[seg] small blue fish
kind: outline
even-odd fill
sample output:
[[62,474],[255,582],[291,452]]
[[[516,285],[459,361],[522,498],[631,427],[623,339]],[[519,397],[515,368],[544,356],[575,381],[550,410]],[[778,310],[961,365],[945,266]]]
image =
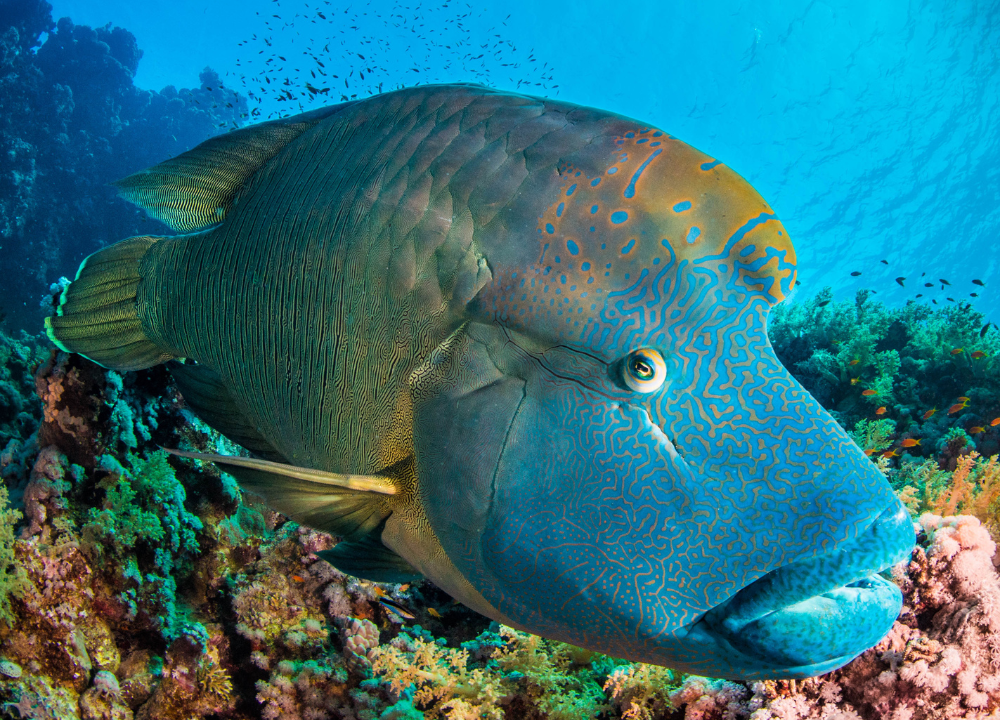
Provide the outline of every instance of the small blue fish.
[[389,612],[404,621],[413,621],[415,614],[403,606],[385,597],[379,597],[378,602]]

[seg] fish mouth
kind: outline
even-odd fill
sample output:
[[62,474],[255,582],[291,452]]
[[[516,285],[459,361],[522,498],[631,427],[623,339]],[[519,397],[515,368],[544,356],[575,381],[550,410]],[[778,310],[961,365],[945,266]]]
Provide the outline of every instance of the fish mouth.
[[874,645],[888,632],[901,610],[902,595],[898,587],[878,574],[909,557],[915,542],[913,524],[905,508],[897,502],[883,512],[857,537],[822,555],[788,564],[770,572],[743,588],[731,598],[706,613],[697,623],[723,647],[728,648],[736,662],[750,658],[768,663],[784,677],[803,677],[833,670]]

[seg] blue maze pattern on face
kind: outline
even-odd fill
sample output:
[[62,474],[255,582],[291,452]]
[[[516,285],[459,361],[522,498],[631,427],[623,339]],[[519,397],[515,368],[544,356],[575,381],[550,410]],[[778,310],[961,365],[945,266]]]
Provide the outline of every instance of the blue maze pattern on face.
[[[733,171],[660,131],[638,127],[617,138],[604,173],[591,174],[567,164],[560,171],[564,180],[538,219],[536,261],[514,270],[499,268],[480,314],[498,324],[494,329],[473,329],[497,369],[520,388],[501,403],[507,428],[485,502],[428,511],[454,563],[497,609],[535,632],[633,659],[667,664],[708,675],[767,675],[776,665],[707,651],[688,637],[693,622],[758,578],[779,567],[826,553],[864,532],[885,509],[897,503],[886,481],[841,429],[779,363],[766,340],[767,313],[794,285],[795,254],[784,228],[758,194]],[[649,394],[632,393],[621,381],[621,365],[629,353],[641,348],[656,348],[666,360],[668,378],[660,390]],[[479,519],[456,529],[446,517],[457,515]]]

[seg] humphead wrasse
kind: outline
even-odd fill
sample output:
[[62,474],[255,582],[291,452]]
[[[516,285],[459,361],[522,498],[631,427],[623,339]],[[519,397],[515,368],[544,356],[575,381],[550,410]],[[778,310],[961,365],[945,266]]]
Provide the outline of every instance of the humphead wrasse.
[[117,183],[122,194],[182,235],[130,238],[89,256],[46,325],[57,346],[121,371],[167,362],[189,406],[257,458],[212,457],[288,517],[344,538],[326,558],[347,573],[397,583],[425,576],[469,607],[504,624],[623,658],[666,665],[702,675],[742,679],[810,676],[838,668],[885,635],[901,608],[901,591],[878,573],[908,557],[915,540],[911,520],[879,471],[778,361],[765,335],[768,312],[793,288],[797,256],[781,221],[751,186],[726,166],[652,126],[600,110],[474,86],[454,85],[405,89],[231,132]]

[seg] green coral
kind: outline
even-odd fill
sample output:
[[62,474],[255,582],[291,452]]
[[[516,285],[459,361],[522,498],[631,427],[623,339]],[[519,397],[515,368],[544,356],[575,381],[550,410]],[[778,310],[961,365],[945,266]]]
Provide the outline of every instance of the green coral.
[[0,483],[0,621],[8,625],[13,625],[14,618],[11,608],[11,598],[22,595],[27,585],[27,576],[25,570],[16,560],[14,527],[22,517],[22,513],[8,506],[8,492],[5,486]]
[[895,421],[888,419],[875,420],[861,419],[855,425],[854,430],[848,433],[857,445],[868,455],[873,455],[887,449],[893,442],[895,430]]
[[47,355],[47,350],[32,337],[21,331],[18,340],[0,331],[0,451],[13,439],[26,440],[37,427],[41,417],[41,404],[34,392],[34,368],[43,362]]
[[198,553],[197,532],[203,528],[200,519],[185,509],[186,493],[167,460],[168,454],[160,450],[145,458],[129,457],[130,470],[113,461],[112,472],[97,485],[106,492],[102,508],[90,508],[83,530],[84,537],[103,548],[113,548],[116,556],[121,557],[130,552],[140,542],[164,546],[174,553]]
[[875,300],[869,290],[859,291],[853,301],[834,301],[828,288],[806,302],[781,304],[770,313],[769,336],[777,356],[813,396],[845,427],[855,427],[860,420],[893,419],[899,434],[923,441],[907,450],[914,455],[932,452],[950,429],[975,430],[973,443],[979,451],[992,454],[1000,444],[1000,427],[990,427],[990,421],[1000,415],[1000,332],[987,326],[987,318],[966,302],[937,308],[911,301],[902,307],[890,308]]
[[922,513],[931,511],[937,501],[948,489],[951,483],[951,473],[940,469],[936,460],[916,460],[905,457],[898,468],[889,473],[889,483],[899,495],[913,517],[919,517]]
[[81,531],[85,547],[93,556],[115,560],[124,586],[120,596],[134,616],[142,606],[150,610],[166,639],[171,640],[183,633],[184,624],[177,611],[176,600],[177,583],[175,577],[180,565],[188,563],[200,550],[197,534],[203,527],[200,519],[185,508],[186,493],[169,463],[167,452],[157,451],[144,458],[129,455],[127,469],[108,455],[102,458],[102,466],[109,474],[96,486],[106,493],[101,507],[90,509]]
[[[409,693],[414,705],[429,718],[500,718],[505,716],[500,704],[516,698],[516,712],[557,720],[579,720],[601,716],[610,709],[604,687],[609,675],[621,663],[603,655],[564,643],[539,637],[504,626],[495,626],[496,630],[483,632],[475,640],[462,643],[461,649],[450,648],[418,629],[405,630],[392,642],[374,649],[371,654],[375,675],[396,694]],[[506,707],[508,717],[513,709]]]

